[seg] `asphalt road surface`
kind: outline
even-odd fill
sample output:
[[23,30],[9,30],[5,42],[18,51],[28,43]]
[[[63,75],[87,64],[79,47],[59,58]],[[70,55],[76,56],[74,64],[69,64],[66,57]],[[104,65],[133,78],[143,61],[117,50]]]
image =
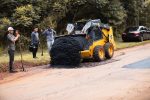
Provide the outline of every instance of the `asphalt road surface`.
[[14,74],[1,80],[0,81],[0,100],[150,100],[150,43],[142,46],[121,50],[115,52],[113,59],[99,63],[84,63],[81,68],[68,69],[64,68],[60,69],[56,68],[55,69],[49,68],[43,67],[45,66],[34,68],[28,69],[28,72],[22,72]]

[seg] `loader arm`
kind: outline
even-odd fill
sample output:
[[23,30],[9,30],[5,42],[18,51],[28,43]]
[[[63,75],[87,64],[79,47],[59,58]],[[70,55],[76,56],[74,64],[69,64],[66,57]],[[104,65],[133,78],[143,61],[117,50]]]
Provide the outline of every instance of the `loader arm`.
[[102,29],[103,37],[106,41],[107,42],[109,42],[113,44],[115,50],[116,48],[116,46],[114,38],[113,31],[112,27],[108,28],[110,29],[104,29],[106,28]]

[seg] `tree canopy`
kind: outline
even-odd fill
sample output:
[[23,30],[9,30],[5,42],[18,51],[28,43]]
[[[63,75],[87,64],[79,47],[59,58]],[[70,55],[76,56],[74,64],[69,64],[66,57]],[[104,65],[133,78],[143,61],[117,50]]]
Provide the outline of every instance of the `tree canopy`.
[[150,9],[150,5],[149,0],[0,0],[0,26],[1,30],[5,30],[9,25],[19,28],[21,30],[25,30],[23,29],[30,30],[33,26],[37,25],[41,27],[41,28],[45,28],[48,25],[52,25],[60,35],[62,31],[65,27],[68,22],[73,22],[84,19],[93,19],[98,18],[102,20],[102,22],[107,23],[113,26],[118,27],[122,26],[123,27],[141,25],[145,25],[149,27],[150,27],[150,16],[149,14],[147,14]]

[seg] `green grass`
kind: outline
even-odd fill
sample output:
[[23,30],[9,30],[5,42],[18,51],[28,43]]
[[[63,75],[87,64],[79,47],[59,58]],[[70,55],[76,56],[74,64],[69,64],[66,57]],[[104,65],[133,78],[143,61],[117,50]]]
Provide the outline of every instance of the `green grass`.
[[[37,54],[38,59],[33,59],[32,54],[33,53],[27,52],[23,52],[23,61],[24,65],[29,67],[30,66],[34,66],[32,67],[36,66],[49,64],[50,60],[50,57],[47,51],[48,50],[44,50],[44,56],[41,56],[41,52],[40,50]],[[5,72],[9,69],[7,67],[8,65],[9,58],[7,52],[7,51],[4,52],[4,53],[0,55],[0,72]],[[20,68],[19,66],[21,66],[20,60],[21,62],[21,57],[20,53],[15,53],[15,65],[16,63],[15,67],[19,67]]]
[[[41,52],[40,50],[37,54],[38,59],[33,59],[32,57],[32,53],[30,52],[24,52],[22,53],[23,57],[23,60],[28,62],[37,63],[43,63],[47,62],[50,58],[48,53],[45,49],[44,51],[44,56],[41,56]],[[0,55],[0,63],[7,63],[8,61],[8,55],[6,51],[4,54]],[[15,61],[20,61],[21,60],[21,56],[20,53],[16,53],[15,56]]]
[[145,44],[150,43],[150,39],[149,41],[137,42],[122,42],[116,41],[116,44],[117,50],[120,49],[128,48],[141,45]]

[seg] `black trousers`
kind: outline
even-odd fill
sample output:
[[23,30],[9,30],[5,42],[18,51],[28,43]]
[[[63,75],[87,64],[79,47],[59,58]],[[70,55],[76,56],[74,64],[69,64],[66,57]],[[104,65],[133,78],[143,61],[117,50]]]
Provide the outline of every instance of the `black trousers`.
[[36,56],[38,49],[38,44],[34,44],[34,47],[32,52],[33,56],[33,58],[36,58]]
[[12,71],[13,69],[14,57],[14,55],[15,51],[13,50],[8,50],[9,58],[9,71]]

